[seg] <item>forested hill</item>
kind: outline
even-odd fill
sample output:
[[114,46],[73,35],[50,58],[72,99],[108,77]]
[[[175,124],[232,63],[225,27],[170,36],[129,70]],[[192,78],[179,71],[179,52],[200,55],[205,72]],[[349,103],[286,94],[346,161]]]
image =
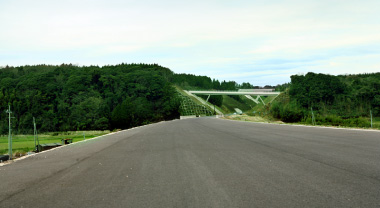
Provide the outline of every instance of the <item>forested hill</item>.
[[127,128],[161,120],[173,119],[179,117],[178,109],[180,104],[175,95],[176,91],[169,81],[173,75],[173,71],[155,64],[124,64],[100,67],[96,66],[77,66],[63,64],[59,66],[45,65],[0,68],[0,133],[5,134],[8,130],[8,123],[6,111],[10,103],[13,112],[12,127],[19,133],[29,133],[33,131],[33,117],[35,117],[40,131],[58,131]]
[[[359,126],[358,122],[366,121],[370,116],[370,111],[375,116],[380,116],[380,73],[349,75],[341,75],[337,76],[324,74],[308,73],[305,75],[295,75],[291,76],[291,83],[288,92],[279,97],[272,105],[271,111],[274,116],[288,122],[310,121],[311,113],[311,108],[317,116],[317,121],[319,120],[323,123],[330,123],[333,125],[348,125],[343,122],[354,122],[351,126]],[[369,126],[367,122],[361,126]]]

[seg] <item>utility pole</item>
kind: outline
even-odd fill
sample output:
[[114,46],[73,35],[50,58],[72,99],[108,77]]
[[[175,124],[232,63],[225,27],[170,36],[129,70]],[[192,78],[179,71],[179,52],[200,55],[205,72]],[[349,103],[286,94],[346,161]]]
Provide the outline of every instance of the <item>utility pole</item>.
[[[36,126],[35,117],[33,117],[34,131],[34,140],[35,148],[35,152],[38,152],[38,147],[37,145],[39,145],[38,132]],[[37,144],[36,145],[36,140],[37,140]]]
[[11,127],[11,113],[12,113],[10,109],[10,103],[9,105],[9,109],[5,112],[9,114],[9,128],[8,143],[8,149],[9,159],[12,160],[12,142]]
[[34,132],[34,145],[36,151],[37,149],[36,139],[37,133],[36,128],[35,117],[33,117]]
[[372,115],[372,111],[370,109],[371,122],[371,128],[373,128],[373,122]]
[[315,119],[312,107],[311,106],[312,119],[312,124],[315,125]]

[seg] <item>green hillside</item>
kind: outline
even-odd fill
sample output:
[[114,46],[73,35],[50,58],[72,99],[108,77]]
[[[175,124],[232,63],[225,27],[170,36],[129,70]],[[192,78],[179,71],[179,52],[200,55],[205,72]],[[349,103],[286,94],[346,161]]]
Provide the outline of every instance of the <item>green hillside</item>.
[[274,118],[280,119],[285,122],[298,122],[310,124],[319,124],[339,126],[362,127],[371,127],[370,118],[372,112],[374,123],[373,127],[379,128],[378,122],[380,115],[380,73],[352,75],[343,75],[337,76],[322,74],[309,73],[305,75],[295,75],[291,76],[291,83],[286,91],[271,105],[269,109]]
[[[25,134],[33,132],[33,117],[36,118],[37,126],[40,132],[87,130],[99,130],[121,128],[121,129],[164,120],[179,118],[179,103],[176,97],[176,92],[170,81],[173,71],[155,64],[123,64],[112,66],[78,66],[62,64],[58,66],[44,65],[0,68],[0,111],[4,112],[10,103],[13,113],[12,126],[15,132]],[[0,134],[6,134],[8,130],[8,122],[5,113],[0,113]]]
[[248,112],[248,111],[252,110],[253,107],[257,105],[257,104],[252,101],[248,99],[243,96],[237,96],[240,98],[236,99],[236,97],[232,97],[227,95],[223,95],[223,100],[222,109],[229,114],[229,113],[233,113],[235,112],[235,108],[237,108],[244,112]]

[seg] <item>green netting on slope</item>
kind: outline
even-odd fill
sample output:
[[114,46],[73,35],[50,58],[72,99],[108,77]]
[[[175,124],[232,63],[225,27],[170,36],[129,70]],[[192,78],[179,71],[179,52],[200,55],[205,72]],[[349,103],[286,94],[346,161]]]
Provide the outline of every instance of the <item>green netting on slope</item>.
[[213,112],[208,109],[204,106],[196,103],[188,97],[179,93],[178,94],[181,102],[180,109],[180,115],[183,116],[198,115],[209,116],[213,115]]

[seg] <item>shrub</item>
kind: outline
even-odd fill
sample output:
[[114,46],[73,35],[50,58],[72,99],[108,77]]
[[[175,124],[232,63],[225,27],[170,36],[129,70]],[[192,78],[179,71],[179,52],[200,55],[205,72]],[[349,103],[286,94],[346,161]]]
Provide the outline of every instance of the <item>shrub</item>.
[[272,110],[270,110],[273,117],[276,118],[280,119],[281,117],[281,107],[280,103],[276,102],[274,102],[273,104],[272,102],[271,109]]
[[302,111],[290,108],[291,107],[286,106],[282,109],[281,116],[281,120],[285,122],[291,122],[289,123],[295,122],[299,122],[303,118],[303,114]]
[[289,122],[291,123],[295,122],[299,122],[304,118],[305,114],[303,110],[296,104],[294,102],[292,103],[284,104],[279,102],[276,102],[272,103],[270,111],[273,117],[281,120],[285,122]]
[[352,118],[345,120],[345,125],[351,127],[370,127],[370,121],[368,121],[368,119],[361,117],[357,117],[359,118]]
[[[366,118],[362,117],[354,118],[343,118],[339,116],[335,115],[327,115],[325,116],[319,115],[316,116],[316,121],[317,125],[327,125],[338,126],[357,127],[364,127],[362,128],[370,127],[370,121]],[[305,123],[311,123],[311,119],[307,118],[308,119],[304,119]]]

